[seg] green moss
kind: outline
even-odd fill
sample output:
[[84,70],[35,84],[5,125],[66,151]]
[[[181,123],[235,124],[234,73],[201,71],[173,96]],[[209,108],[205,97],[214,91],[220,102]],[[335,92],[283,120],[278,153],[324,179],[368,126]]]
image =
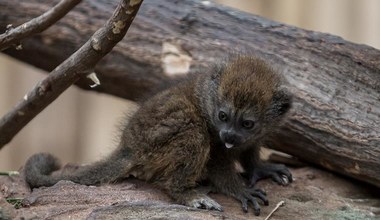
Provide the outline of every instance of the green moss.
[[14,206],[14,208],[16,208],[17,209],[22,207],[22,202],[23,198],[6,198],[6,201]]
[[0,208],[0,219],[2,220],[6,220],[11,219],[4,209],[1,207]]
[[376,216],[371,216],[368,214],[356,209],[353,209],[347,206],[344,206],[338,210],[334,211],[330,211],[327,213],[322,214],[324,220],[325,219],[344,220],[376,220],[374,219],[380,220],[380,217]]

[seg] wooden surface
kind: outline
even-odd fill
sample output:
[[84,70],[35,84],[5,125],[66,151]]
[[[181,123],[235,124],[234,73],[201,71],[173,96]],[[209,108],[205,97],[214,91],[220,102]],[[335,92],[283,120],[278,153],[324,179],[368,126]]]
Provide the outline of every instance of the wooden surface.
[[[279,185],[268,179],[258,182],[257,186],[267,192],[269,206],[261,205],[261,216],[255,216],[251,205],[247,213],[244,213],[238,200],[218,194],[211,193],[210,196],[223,206],[224,212],[195,209],[176,204],[162,191],[153,186],[134,179],[128,179],[120,183],[100,186],[89,186],[81,185],[68,181],[61,181],[51,187],[41,187],[31,191],[25,182],[22,176],[0,176],[0,208],[0,220],[7,216],[11,219],[134,219],[146,219],[150,220],[163,219],[185,219],[189,220],[218,219],[247,220],[245,219],[264,220],[280,201],[284,201],[285,205],[281,206],[269,220],[286,220],[355,219],[378,220],[380,216],[380,189],[361,183],[353,182],[341,177],[319,169],[310,167],[305,167],[291,170],[296,180],[291,184],[285,187]],[[22,198],[20,209],[14,209],[4,198]]]
[[[190,71],[197,71],[232,51],[254,54],[267,58],[286,78],[295,97],[295,104],[289,119],[273,141],[271,147],[291,154],[334,171],[380,186],[380,51],[364,45],[353,44],[335,36],[304,30],[270,21],[260,17],[225,8],[214,4],[205,4],[204,1],[147,0],[142,6],[126,38],[95,68],[102,85],[96,90],[133,100],[137,100],[167,85],[171,78],[163,73],[161,66],[161,50],[164,42],[174,42],[191,56],[193,65]],[[18,59],[46,70],[51,70],[82,44],[106,19],[114,9],[117,1],[96,0],[98,1],[84,1],[57,24],[42,34],[24,41],[22,52],[12,49],[4,52]],[[57,1],[31,0],[26,2],[0,1],[0,31],[4,31],[6,25],[10,23],[16,25],[40,14]],[[87,88],[92,83],[85,79],[80,82],[80,87]]]

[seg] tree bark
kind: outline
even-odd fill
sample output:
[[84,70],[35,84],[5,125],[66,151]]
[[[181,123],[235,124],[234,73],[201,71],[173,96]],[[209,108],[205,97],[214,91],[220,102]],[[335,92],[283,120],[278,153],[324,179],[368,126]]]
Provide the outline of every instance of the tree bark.
[[[0,119],[0,150],[6,144],[11,141],[16,134],[29,122],[68,88],[81,78],[85,76],[92,77],[96,85],[100,84],[96,79],[96,75],[92,71],[96,65],[106,54],[110,52],[117,43],[122,40],[130,26],[143,0],[137,2],[133,2],[126,0],[121,0],[111,18],[104,25],[92,35],[90,39],[67,59],[54,69],[45,79],[40,82],[29,92],[24,97],[13,109]],[[34,27],[38,29],[38,24],[46,27],[45,22],[39,22],[47,15],[42,15],[33,22],[29,22],[26,26],[33,26],[33,23],[37,23]],[[63,14],[65,9],[56,8],[52,11],[62,10]],[[54,18],[52,22],[57,20],[56,16],[49,16]],[[17,32],[22,33],[22,28]],[[30,34],[35,31],[32,30],[28,33]]]
[[[197,71],[233,51],[254,54],[264,57],[284,75],[294,96],[294,106],[289,118],[278,134],[271,142],[271,147],[286,152],[330,170],[362,180],[380,187],[380,51],[364,45],[353,44],[335,36],[304,30],[224,7],[205,1],[182,0],[153,0],[144,2],[127,36],[95,69],[101,82],[96,90],[133,100],[137,100],[165,87],[170,83],[173,77],[163,72],[161,58],[162,44],[172,41],[192,57],[192,71]],[[20,51],[9,49],[6,53],[20,60],[49,71],[65,59],[80,46],[111,13],[117,0],[84,1],[64,18],[43,33],[22,42],[24,50]],[[41,13],[57,1],[30,0],[26,2],[0,1],[0,31],[4,31],[7,24],[11,23],[15,26]],[[90,82],[84,78],[78,85],[87,90]]]

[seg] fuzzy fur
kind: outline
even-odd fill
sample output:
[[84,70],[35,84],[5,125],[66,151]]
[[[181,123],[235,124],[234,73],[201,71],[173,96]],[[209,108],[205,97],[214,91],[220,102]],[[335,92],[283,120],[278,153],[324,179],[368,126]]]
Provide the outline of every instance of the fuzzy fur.
[[[59,167],[56,159],[50,155],[44,154],[38,154],[31,157],[25,165],[26,179],[31,187],[50,186],[62,179],[68,180],[87,185],[111,182],[131,175],[161,187],[179,203],[191,206],[222,210],[219,205],[205,195],[198,192],[196,187],[202,180],[208,180],[216,191],[234,197],[242,202],[244,207],[244,200],[252,200],[251,196],[265,197],[251,192],[244,184],[244,180],[234,167],[235,161],[240,161],[249,176],[253,176],[255,168],[259,166],[259,144],[272,129],[277,126],[289,108],[291,103],[290,95],[279,89],[281,84],[279,76],[263,61],[254,57],[244,56],[238,56],[204,73],[186,80],[154,96],[143,103],[130,119],[128,123],[124,126],[119,146],[108,158],[92,165],[82,167],[72,173],[59,175],[48,175]],[[242,132],[237,131],[244,141],[232,149],[227,149],[219,134],[220,130],[224,125],[218,119],[217,115],[221,107],[230,109],[232,117],[245,117],[249,116],[254,119],[257,125],[252,131]],[[255,213],[259,212],[258,205],[254,203]]]

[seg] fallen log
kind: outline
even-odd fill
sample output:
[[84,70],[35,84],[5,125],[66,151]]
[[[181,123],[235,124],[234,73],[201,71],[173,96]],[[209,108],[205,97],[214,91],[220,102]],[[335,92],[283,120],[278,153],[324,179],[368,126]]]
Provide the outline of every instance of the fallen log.
[[[296,156],[304,160],[324,167],[328,169],[375,185],[380,186],[380,51],[364,45],[353,44],[335,36],[304,30],[231,9],[207,1],[181,0],[157,0],[144,2],[128,35],[95,69],[102,84],[96,90],[133,100],[137,100],[167,85],[173,77],[162,68],[162,49],[164,44],[170,44],[191,59],[193,65],[189,72],[196,71],[222,57],[232,50],[253,53],[266,58],[278,68],[289,82],[289,87],[294,95],[294,107],[289,118],[279,133],[270,143],[270,147]],[[89,36],[111,13],[117,1],[96,0],[83,2],[58,23],[41,34],[23,41],[23,50],[8,49],[4,52],[20,60],[49,71],[65,59],[82,44]],[[31,0],[27,2],[0,1],[0,31],[4,31],[6,26],[11,23],[15,26],[41,13],[57,1],[43,1]],[[88,90],[89,82],[85,78],[77,85]]]
[[[242,211],[240,203],[235,199],[218,194],[209,195],[224,207],[224,212],[209,210],[196,209],[176,204],[162,191],[151,185],[134,179],[127,179],[121,183],[98,186],[89,186],[81,185],[68,181],[61,181],[51,187],[44,187],[35,189],[31,192],[29,187],[22,176],[0,176],[0,219],[127,219],[186,219],[190,220],[211,219],[227,219],[242,220],[247,219],[264,220],[279,202],[285,202],[285,205],[275,212],[272,219],[293,220],[316,219],[377,219],[380,214],[379,201],[379,190],[366,184],[359,184],[322,170],[310,167],[295,169],[291,170],[297,180],[285,188],[269,180],[259,181],[259,187],[268,191],[269,206],[262,206],[261,216],[254,216],[252,208],[246,214]],[[18,209],[13,208],[10,202],[15,205]],[[361,199],[352,199],[353,195]],[[16,204],[11,201],[18,201]]]

